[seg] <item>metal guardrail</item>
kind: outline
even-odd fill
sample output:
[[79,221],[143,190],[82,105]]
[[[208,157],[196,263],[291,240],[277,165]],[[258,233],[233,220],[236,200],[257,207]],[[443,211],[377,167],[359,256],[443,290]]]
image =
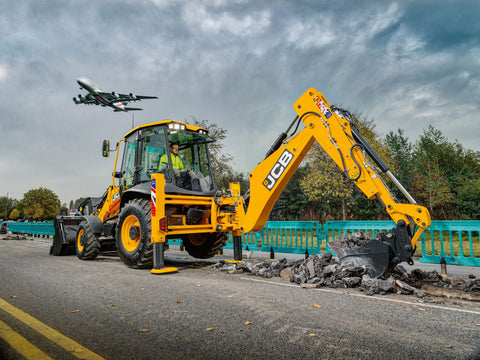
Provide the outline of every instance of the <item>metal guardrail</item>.
[[422,256],[419,260],[426,263],[439,263],[442,257],[445,259],[447,264],[470,266],[480,266],[480,255],[475,256],[475,249],[480,248],[480,221],[432,221],[431,227],[426,230],[426,234],[422,235],[422,239],[421,243],[422,249]]
[[[291,222],[281,222],[269,221],[260,232],[244,234],[243,239],[244,250],[248,245],[248,250],[261,251],[270,251],[288,253],[304,253],[315,254],[329,251],[328,243],[357,231],[368,232],[373,238],[377,232],[389,232],[396,224],[392,221],[327,221],[322,225],[318,222],[311,221]],[[447,264],[469,266],[480,266],[480,221],[432,221],[431,226],[423,233],[417,246],[421,246],[421,256],[418,261],[425,263],[434,263],[439,264],[443,256]],[[233,242],[230,235],[226,248],[233,248]]]
[[[377,232],[390,231],[396,224],[392,221],[328,221],[324,224],[314,221],[269,221],[261,231],[243,234],[242,239],[243,249],[258,251],[272,251],[282,253],[307,254],[316,254],[329,251],[328,243],[356,231],[368,232],[374,237]],[[421,253],[420,262],[427,263],[440,263],[442,256],[449,265],[480,266],[480,221],[432,221],[431,226],[421,235]],[[7,231],[42,236],[54,236],[53,222],[35,223],[7,222]],[[233,250],[233,240],[230,234],[225,248]],[[171,240],[170,242],[181,246],[181,240]]]
[[[243,235],[243,244],[245,249],[256,251],[268,251],[275,250],[273,252],[303,254],[306,250],[310,254],[321,253],[321,243],[326,240],[322,231],[322,227],[321,223],[314,221],[269,221],[261,231],[248,233]],[[230,234],[225,248],[233,248],[233,240]]]

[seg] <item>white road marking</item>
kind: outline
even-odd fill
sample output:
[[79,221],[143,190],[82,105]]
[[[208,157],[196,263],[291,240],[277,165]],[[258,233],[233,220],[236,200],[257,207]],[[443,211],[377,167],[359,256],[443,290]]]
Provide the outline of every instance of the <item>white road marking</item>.
[[[417,303],[409,301],[388,298],[376,296],[372,296],[363,294],[348,293],[343,291],[333,289],[325,288],[315,288],[307,290],[313,290],[317,291],[334,293],[338,294],[342,294],[356,297],[360,297],[368,299],[374,299],[389,302],[400,303],[409,305],[433,308],[437,309],[453,311],[473,314],[480,315],[480,311],[452,308],[433,304],[421,303]],[[293,287],[299,288],[299,285],[285,284],[278,282],[259,279],[245,278],[245,279],[250,281],[276,285],[280,286]]]

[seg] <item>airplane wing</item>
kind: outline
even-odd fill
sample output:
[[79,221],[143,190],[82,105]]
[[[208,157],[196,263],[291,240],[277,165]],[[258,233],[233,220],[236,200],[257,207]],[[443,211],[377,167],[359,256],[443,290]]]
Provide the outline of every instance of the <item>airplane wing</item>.
[[133,95],[132,93],[128,94],[120,94],[113,92],[114,93],[102,92],[98,92],[98,94],[108,101],[111,102],[116,102],[123,101],[127,102],[134,101],[138,101],[144,99],[158,99],[158,97],[154,96]]

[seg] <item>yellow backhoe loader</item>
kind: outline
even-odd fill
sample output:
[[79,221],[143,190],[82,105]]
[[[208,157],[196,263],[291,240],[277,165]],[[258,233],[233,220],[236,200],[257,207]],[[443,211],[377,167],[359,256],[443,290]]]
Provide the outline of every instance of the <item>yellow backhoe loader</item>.
[[[176,270],[164,267],[164,245],[171,239],[182,239],[186,252],[197,258],[213,257],[225,244],[229,232],[233,235],[234,257],[237,261],[242,259],[241,237],[243,233],[262,230],[277,199],[315,141],[320,144],[348,178],[370,199],[379,199],[397,226],[392,231],[365,245],[354,249],[345,249],[335,243],[330,249],[342,259],[368,265],[371,276],[379,276],[404,261],[411,263],[415,245],[421,234],[431,223],[429,212],[417,203],[397,180],[383,161],[349,120],[348,113],[332,107],[321,93],[311,87],[293,104],[297,115],[286,131],[281,133],[268,151],[264,160],[249,174],[250,188],[246,196],[242,196],[239,184],[231,183],[228,190],[219,191],[213,180],[207,144],[214,142],[205,129],[176,121],[168,120],[139,126],[129,132],[117,144],[112,184],[101,199],[87,200],[82,209],[83,216],[69,217],[58,216],[55,222],[56,232],[50,254],[61,255],[74,250],[82,260],[94,259],[100,253],[116,250],[125,264],[135,268],[153,268],[151,273],[164,273]],[[403,193],[408,203],[397,202],[377,173],[383,172]],[[110,149],[108,141],[103,142],[103,155],[108,156]],[[118,172],[117,163],[121,147],[124,155]],[[68,236],[67,227],[74,230],[75,236]]]

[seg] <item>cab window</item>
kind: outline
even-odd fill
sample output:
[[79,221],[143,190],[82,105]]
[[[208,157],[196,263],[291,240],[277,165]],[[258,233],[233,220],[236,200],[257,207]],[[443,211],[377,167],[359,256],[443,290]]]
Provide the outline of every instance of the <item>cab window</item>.
[[[164,127],[157,127],[155,128],[147,129],[143,131],[143,136],[141,158],[141,168],[139,176],[139,181],[144,181],[149,180],[152,173],[159,172],[163,172],[159,168],[160,160],[162,156],[165,157],[167,153]],[[166,170],[165,173],[168,182],[169,175]]]
[[124,189],[125,190],[129,188],[133,185],[134,179],[135,162],[136,146],[136,134],[133,134],[126,138],[125,144],[123,160],[122,167],[122,174],[121,183]]

